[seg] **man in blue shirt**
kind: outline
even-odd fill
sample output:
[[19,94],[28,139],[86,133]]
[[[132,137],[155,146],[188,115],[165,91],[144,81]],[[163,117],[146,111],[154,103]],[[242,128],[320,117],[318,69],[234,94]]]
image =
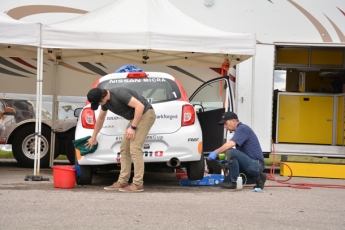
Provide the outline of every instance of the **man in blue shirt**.
[[247,175],[254,176],[256,185],[253,187],[263,189],[266,179],[266,174],[263,173],[264,167],[264,160],[262,150],[256,135],[250,127],[240,122],[236,114],[232,112],[225,112],[222,117],[222,119],[219,123],[220,125],[224,125],[224,128],[230,131],[235,131],[234,135],[231,140],[222,145],[222,146],[209,154],[208,160],[215,160],[219,153],[225,152],[228,165],[229,172],[223,183],[220,184],[221,188],[236,189],[236,180],[242,170]]

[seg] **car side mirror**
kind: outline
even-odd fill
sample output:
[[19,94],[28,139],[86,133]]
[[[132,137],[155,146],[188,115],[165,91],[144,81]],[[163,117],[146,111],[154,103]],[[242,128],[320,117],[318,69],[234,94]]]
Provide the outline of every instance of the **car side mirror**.
[[74,116],[78,118],[83,108],[78,108],[74,110]]
[[4,111],[3,115],[15,115],[15,113],[16,113],[14,108],[10,107],[6,107]]

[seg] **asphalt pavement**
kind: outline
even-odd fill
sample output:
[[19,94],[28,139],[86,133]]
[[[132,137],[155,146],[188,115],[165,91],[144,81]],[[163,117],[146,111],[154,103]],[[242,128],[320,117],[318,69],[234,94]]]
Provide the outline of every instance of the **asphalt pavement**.
[[[216,186],[182,186],[174,173],[145,173],[145,191],[141,193],[124,193],[116,191],[105,191],[103,187],[111,184],[117,179],[118,171],[102,171],[93,175],[93,185],[81,186],[77,185],[72,189],[54,188],[54,180],[53,169],[40,169],[40,175],[50,181],[24,181],[26,175],[33,175],[33,169],[22,168],[13,160],[0,160],[0,229],[128,229],[251,229],[255,230],[268,229],[344,229],[345,223],[345,189],[312,187],[308,189],[290,188],[271,180],[267,180],[265,189],[261,192],[253,192],[252,187],[245,187],[240,191],[226,190]],[[345,185],[345,180],[295,177],[288,182],[295,183],[330,184]],[[274,175],[276,179],[288,179],[280,176],[279,171]],[[67,162],[60,161],[55,164],[67,164]]]

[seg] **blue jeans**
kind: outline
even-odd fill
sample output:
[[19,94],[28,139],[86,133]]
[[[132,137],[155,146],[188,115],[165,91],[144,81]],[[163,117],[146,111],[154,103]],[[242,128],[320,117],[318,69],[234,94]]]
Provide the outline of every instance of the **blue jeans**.
[[238,177],[240,173],[240,171],[245,173],[247,175],[255,177],[259,176],[263,171],[264,169],[263,165],[260,164],[258,160],[254,160],[242,152],[236,149],[231,149],[229,150],[233,158],[233,159],[232,163],[229,163],[228,166],[229,171],[227,176],[224,178],[224,182],[236,182]]

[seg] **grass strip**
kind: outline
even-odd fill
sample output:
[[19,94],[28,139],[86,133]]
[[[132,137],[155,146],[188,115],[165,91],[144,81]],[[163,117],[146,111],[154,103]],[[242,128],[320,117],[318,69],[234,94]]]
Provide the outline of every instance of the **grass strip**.
[[[14,157],[12,151],[8,151],[0,150],[0,159],[14,159]],[[60,155],[55,159],[60,160],[67,160],[67,159],[66,155]]]

